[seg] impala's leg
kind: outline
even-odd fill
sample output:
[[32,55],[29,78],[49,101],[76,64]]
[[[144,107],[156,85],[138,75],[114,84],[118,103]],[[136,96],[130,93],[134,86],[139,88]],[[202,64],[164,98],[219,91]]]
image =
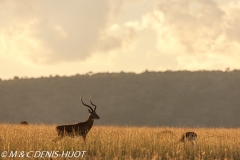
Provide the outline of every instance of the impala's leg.
[[83,137],[84,141],[86,141],[86,135],[81,136]]
[[52,141],[52,142],[56,142],[60,140],[64,137],[64,131],[58,130],[58,137],[54,138]]
[[62,139],[64,137],[59,136],[55,138],[51,141],[53,142],[56,142]]

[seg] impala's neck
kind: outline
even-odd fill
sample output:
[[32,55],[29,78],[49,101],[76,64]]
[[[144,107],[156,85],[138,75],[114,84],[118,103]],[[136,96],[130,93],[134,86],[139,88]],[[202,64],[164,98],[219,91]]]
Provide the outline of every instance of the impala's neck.
[[89,116],[86,122],[87,124],[88,122],[88,126],[91,128],[93,124],[94,120],[93,116],[90,114],[89,115]]

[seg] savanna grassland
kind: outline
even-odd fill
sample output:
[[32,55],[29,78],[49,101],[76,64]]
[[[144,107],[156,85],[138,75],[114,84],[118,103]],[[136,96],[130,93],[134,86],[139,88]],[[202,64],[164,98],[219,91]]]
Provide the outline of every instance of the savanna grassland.
[[[179,128],[157,127],[153,128],[147,127],[135,127],[105,126],[94,126],[88,134],[86,142],[83,141],[82,137],[72,138],[66,137],[59,141],[53,143],[52,141],[57,135],[54,125],[33,125],[25,126],[6,124],[0,124],[1,129],[0,132],[1,154],[4,150],[8,152],[8,156],[11,151],[23,151],[26,153],[33,151],[29,155],[33,158],[27,158],[25,154],[24,160],[25,159],[69,159],[65,157],[47,157],[43,155],[44,158],[34,158],[34,153],[37,151],[59,151],[60,154],[64,151],[86,151],[83,158],[79,157],[77,159],[94,159],[98,160],[103,159],[109,160],[114,159],[124,159],[128,160],[133,159],[147,159],[176,160],[180,159],[185,160],[189,159],[194,160],[226,160],[231,159],[233,160],[240,159],[240,129],[212,128]],[[184,143],[179,142],[181,135],[188,131],[195,131],[198,135],[197,143],[193,146],[190,142],[184,144]],[[0,159],[23,159],[18,154],[15,158],[6,157],[1,157]],[[161,133],[165,130],[169,130],[173,132],[173,134]]]

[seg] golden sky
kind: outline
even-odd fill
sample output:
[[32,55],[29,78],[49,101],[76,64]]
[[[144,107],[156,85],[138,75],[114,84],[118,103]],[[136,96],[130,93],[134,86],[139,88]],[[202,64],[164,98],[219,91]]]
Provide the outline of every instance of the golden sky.
[[154,71],[177,70],[224,70],[229,67],[231,69],[240,69],[240,1],[236,0],[118,0],[71,0],[67,1],[61,0],[0,0],[0,78],[4,79],[13,78],[14,76],[23,77],[36,77],[54,75],[73,75],[86,73],[90,71],[95,72],[118,72],[122,71],[139,73],[145,71],[146,69]]

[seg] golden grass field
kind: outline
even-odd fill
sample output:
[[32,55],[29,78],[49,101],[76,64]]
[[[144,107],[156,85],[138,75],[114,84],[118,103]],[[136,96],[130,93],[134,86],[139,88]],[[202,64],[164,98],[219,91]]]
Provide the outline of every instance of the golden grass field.
[[[69,158],[57,157],[34,158],[33,154],[37,151],[59,151],[60,153],[63,151],[86,151],[84,157],[72,158],[73,159],[92,159],[99,160],[103,159],[107,160],[116,159],[124,159],[129,160],[134,159],[179,160],[235,160],[240,159],[240,129],[212,128],[178,128],[158,127],[154,128],[148,127],[130,127],[108,126],[93,126],[87,137],[86,143],[83,141],[82,137],[72,138],[66,137],[57,142],[51,142],[57,135],[54,125],[32,125],[26,126],[6,124],[0,124],[0,143],[1,145],[0,152],[6,151],[9,155],[11,151],[16,151],[18,152],[17,156],[13,158],[9,157],[0,157],[0,159],[65,159]],[[180,143],[179,140],[182,134],[188,131],[192,131],[198,134],[197,144],[193,146],[191,143]],[[27,158],[25,154],[23,158],[19,157],[20,150],[27,154],[30,150],[32,158]],[[164,130],[171,130],[175,135],[161,134]]]

